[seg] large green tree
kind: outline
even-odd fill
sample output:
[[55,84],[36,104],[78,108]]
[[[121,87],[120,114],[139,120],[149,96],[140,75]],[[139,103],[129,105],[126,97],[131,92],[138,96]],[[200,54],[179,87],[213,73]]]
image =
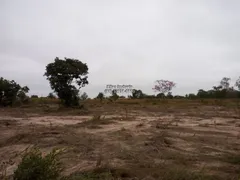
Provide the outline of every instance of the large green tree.
[[87,64],[80,61],[76,59],[66,58],[62,60],[57,57],[56,57],[53,63],[48,64],[46,67],[46,71],[44,75],[45,76],[46,76],[50,83],[51,87],[58,96],[63,102],[65,106],[72,106],[79,105],[79,90],[87,84],[88,84],[88,68]]

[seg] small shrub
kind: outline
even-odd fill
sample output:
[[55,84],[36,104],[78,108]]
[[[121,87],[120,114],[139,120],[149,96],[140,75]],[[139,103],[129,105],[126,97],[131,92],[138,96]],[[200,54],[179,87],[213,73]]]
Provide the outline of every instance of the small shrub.
[[16,180],[55,180],[66,179],[63,177],[61,177],[61,173],[63,169],[62,170],[61,164],[58,158],[59,151],[55,150],[54,150],[48,154],[44,157],[43,156],[39,149],[35,148],[34,148],[29,151],[28,151],[23,155],[22,160],[18,166],[18,167],[14,173],[13,179]]

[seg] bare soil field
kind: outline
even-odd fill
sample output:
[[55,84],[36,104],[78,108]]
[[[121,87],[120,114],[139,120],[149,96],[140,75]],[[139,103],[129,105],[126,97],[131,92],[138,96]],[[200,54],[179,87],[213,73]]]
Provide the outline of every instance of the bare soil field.
[[117,179],[132,179],[189,180],[214,179],[227,180],[239,180],[240,176],[240,116],[238,107],[207,104],[183,102],[159,103],[88,103],[85,111],[81,110],[57,110],[52,106],[48,105],[40,107],[4,108],[0,109],[0,159],[1,167],[0,171],[6,171],[7,175],[12,175],[20,160],[21,154],[26,148],[36,146],[46,153],[50,151],[54,148],[65,148],[64,153],[60,156],[65,168],[64,174],[73,176],[77,179],[81,179],[81,173],[100,173],[109,172]]

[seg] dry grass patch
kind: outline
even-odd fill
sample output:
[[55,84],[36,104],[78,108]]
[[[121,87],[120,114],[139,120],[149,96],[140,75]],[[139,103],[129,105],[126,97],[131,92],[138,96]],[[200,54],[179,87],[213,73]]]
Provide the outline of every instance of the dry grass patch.
[[100,126],[104,125],[113,124],[111,123],[116,123],[113,119],[109,118],[105,118],[105,116],[103,116],[96,114],[97,115],[93,115],[93,117],[89,120],[87,120],[83,122],[79,123],[76,125],[73,126],[76,127],[86,127],[90,129],[96,129],[103,128]]

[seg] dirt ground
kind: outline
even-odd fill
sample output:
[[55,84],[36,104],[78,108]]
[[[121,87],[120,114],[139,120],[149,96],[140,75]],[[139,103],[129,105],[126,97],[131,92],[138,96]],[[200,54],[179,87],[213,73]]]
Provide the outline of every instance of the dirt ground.
[[[26,107],[20,108],[10,108],[0,109],[0,153],[1,171],[6,170],[7,175],[11,175],[17,167],[20,160],[21,154],[26,148],[36,145],[45,153],[49,152],[54,148],[66,148],[61,157],[65,167],[64,174],[69,175],[73,173],[87,171],[100,167],[107,167],[119,171],[122,178],[133,179],[165,179],[195,179],[190,174],[194,173],[200,179],[206,179],[239,180],[240,176],[240,118],[238,109],[223,106],[196,104],[183,106],[175,104],[161,105],[162,104],[109,104],[97,105],[91,104],[86,108],[92,110],[82,115],[79,110],[61,112],[48,110],[40,111],[39,108]],[[3,164],[8,161],[7,165]]]

